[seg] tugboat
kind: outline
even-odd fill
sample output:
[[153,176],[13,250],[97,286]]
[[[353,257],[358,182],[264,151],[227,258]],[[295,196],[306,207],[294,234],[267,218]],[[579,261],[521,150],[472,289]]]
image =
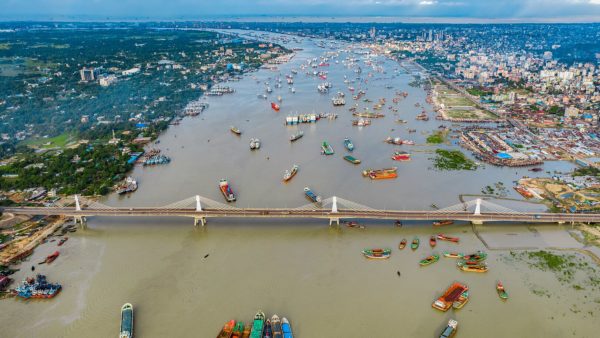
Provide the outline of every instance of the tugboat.
[[314,203],[321,203],[322,199],[321,196],[316,195],[309,187],[305,187],[304,190],[306,196]]
[[293,336],[291,326],[287,318],[283,317],[282,320],[282,324],[283,338],[293,338]]
[[134,334],[134,320],[133,307],[131,303],[127,303],[122,306],[121,311],[120,338],[133,338]]
[[456,320],[450,319],[447,326],[442,332],[439,337],[440,338],[450,338],[454,337],[457,331],[457,327],[458,323]]
[[299,139],[304,135],[303,131],[298,131],[298,132],[290,136],[290,142],[293,142]]
[[263,330],[265,318],[265,314],[260,311],[255,315],[254,320],[252,325],[252,329],[250,334],[250,338],[262,338],[263,334]]
[[235,320],[231,320],[225,324],[220,332],[217,337],[218,338],[231,338],[236,321]]
[[352,152],[354,148],[354,146],[350,139],[349,138],[345,138],[344,141],[344,145],[348,151]]
[[232,202],[236,201],[236,197],[226,179],[221,179],[219,183],[219,188],[222,193],[227,201],[228,202]]
[[288,181],[295,176],[298,171],[299,167],[298,165],[294,164],[291,170],[286,170],[283,177],[283,181],[286,182]]
[[281,338],[283,337],[283,333],[282,329],[281,322],[278,316],[276,314],[274,315],[273,315],[271,319],[271,323],[273,338]]
[[327,155],[333,155],[334,153],[334,151],[330,144],[329,145],[327,141],[324,141],[322,144],[322,154]]
[[236,127],[235,126],[231,126],[230,131],[239,136],[240,134],[241,136],[241,131]]

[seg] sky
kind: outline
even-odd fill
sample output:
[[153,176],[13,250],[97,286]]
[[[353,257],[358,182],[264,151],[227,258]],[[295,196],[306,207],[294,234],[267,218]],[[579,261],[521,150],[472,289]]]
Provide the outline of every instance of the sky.
[[600,0],[0,0],[0,18],[21,20],[78,17],[94,19],[136,19],[205,19],[213,17],[254,16],[346,16],[380,16],[412,18],[421,18],[514,19],[525,21],[530,20],[548,19],[559,21],[600,21]]

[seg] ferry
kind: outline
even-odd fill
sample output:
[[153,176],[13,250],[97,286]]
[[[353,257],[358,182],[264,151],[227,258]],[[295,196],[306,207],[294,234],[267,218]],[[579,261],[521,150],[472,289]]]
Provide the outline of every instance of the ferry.
[[345,138],[344,141],[344,145],[349,152],[353,151],[354,147],[354,146],[350,139],[349,138]]
[[421,266],[425,266],[430,265],[438,261],[439,259],[439,255],[431,255],[421,260],[419,263]]
[[298,171],[299,167],[298,165],[294,164],[290,171],[286,170],[283,177],[283,181],[286,182],[288,181],[296,175]]
[[220,332],[217,337],[218,338],[231,338],[236,321],[235,320],[231,320],[225,324]]
[[132,304],[127,303],[122,306],[121,311],[120,338],[134,338],[134,319],[133,308]]
[[260,311],[255,315],[254,320],[252,325],[252,329],[250,334],[250,338],[262,338],[264,325],[265,323],[265,314]]
[[283,317],[282,320],[282,324],[283,338],[293,338],[293,334],[292,331],[291,326],[287,318]]
[[412,242],[411,245],[411,249],[414,250],[418,249],[420,240],[418,239],[420,238],[415,237]]
[[241,135],[241,131],[236,127],[235,126],[231,126],[230,129],[230,131],[237,135]]
[[221,179],[219,183],[219,188],[222,193],[227,201],[228,202],[232,202],[236,201],[236,198],[234,193],[231,188],[226,179]]
[[508,294],[505,289],[502,283],[502,282],[499,281],[496,286],[496,289],[499,297],[503,300],[507,300],[508,298]]
[[464,292],[468,290],[468,286],[457,282],[455,282],[445,291],[443,295],[433,302],[432,307],[441,311],[445,312],[451,308],[453,304]]
[[260,139],[256,138],[251,138],[249,146],[251,150],[256,150],[260,149],[260,145],[261,145]]
[[397,167],[391,167],[393,168],[379,169],[378,170],[372,169],[368,169],[363,171],[362,174],[364,177],[368,177],[373,180],[384,179],[388,179],[397,178]]
[[290,142],[293,142],[299,139],[304,135],[303,131],[298,131],[298,132],[290,136]]
[[277,103],[273,102],[271,103],[271,107],[273,110],[278,112],[280,110],[280,106]]
[[316,195],[309,187],[305,187],[304,190],[305,195],[314,203],[321,203],[322,199],[321,196]]
[[384,249],[375,248],[373,249],[365,249],[361,252],[366,258],[371,259],[387,259],[390,257],[391,253],[391,249],[388,248]]
[[283,337],[283,333],[280,319],[279,318],[275,313],[271,318],[271,326],[272,330],[273,338],[281,338]]
[[450,319],[447,326],[442,332],[439,337],[440,338],[450,338],[454,337],[457,331],[458,322],[456,320]]
[[322,154],[327,155],[333,155],[334,153],[334,151],[330,144],[329,145],[327,141],[324,141],[322,144],[321,149],[322,147]]
[[343,157],[345,160],[351,163],[357,165],[355,164],[360,164],[361,162],[360,160],[352,156],[348,155]]
[[398,246],[399,250],[403,250],[406,247],[407,241],[406,239],[402,239]]

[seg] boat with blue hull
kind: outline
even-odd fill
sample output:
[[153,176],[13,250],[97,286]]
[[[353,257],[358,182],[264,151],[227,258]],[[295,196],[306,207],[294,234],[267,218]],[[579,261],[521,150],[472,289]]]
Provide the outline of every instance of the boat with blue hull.
[[314,203],[321,203],[322,199],[321,196],[316,195],[309,187],[305,187],[304,190],[306,196]]
[[347,150],[350,151],[350,152],[354,150],[354,146],[352,142],[349,138],[345,138],[344,141],[344,145]]
[[121,311],[120,338],[133,338],[134,332],[134,326],[133,307],[131,303],[127,303],[122,306]]

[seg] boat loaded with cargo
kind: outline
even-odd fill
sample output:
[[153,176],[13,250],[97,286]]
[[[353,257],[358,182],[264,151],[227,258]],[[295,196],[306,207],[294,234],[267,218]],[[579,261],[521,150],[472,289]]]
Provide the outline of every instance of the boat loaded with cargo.
[[227,201],[228,202],[232,202],[236,201],[236,197],[231,187],[226,179],[221,179],[219,183],[219,188],[222,193]]
[[447,326],[446,327],[442,332],[439,337],[440,338],[450,338],[454,337],[457,331],[458,322],[456,320],[450,319]]
[[292,168],[290,170],[286,170],[283,177],[283,181],[286,182],[292,179],[297,173],[299,169],[299,166],[295,164],[294,164]]
[[260,149],[261,144],[260,139],[256,138],[251,138],[249,145],[250,149],[252,150],[256,150]]
[[322,199],[321,196],[316,195],[309,187],[305,187],[304,190],[305,195],[314,203],[321,203]]
[[28,278],[22,281],[14,290],[16,296],[27,300],[32,299],[46,299],[55,297],[61,290],[62,286],[57,283],[49,283],[45,275],[38,274],[35,278]]
[[449,310],[453,306],[454,302],[458,300],[465,291],[468,291],[468,286],[461,283],[455,282],[445,291],[443,295],[433,302],[432,307],[441,311],[445,312]]
[[133,307],[131,303],[127,303],[122,306],[121,311],[120,337],[121,338],[133,338],[134,334],[134,318]]

